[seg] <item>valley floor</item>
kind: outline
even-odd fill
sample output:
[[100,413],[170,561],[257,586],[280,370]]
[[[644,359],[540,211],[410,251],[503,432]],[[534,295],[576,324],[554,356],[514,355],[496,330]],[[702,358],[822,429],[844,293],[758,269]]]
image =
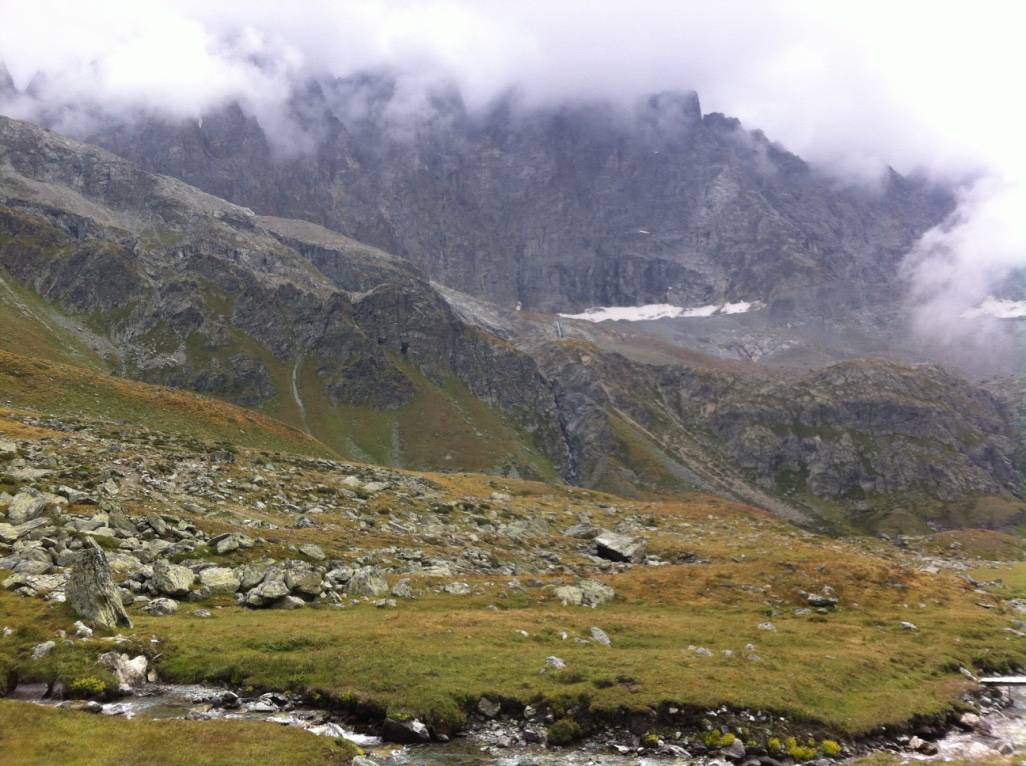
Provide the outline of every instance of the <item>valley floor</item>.
[[[0,669],[9,683],[44,682],[81,690],[96,678],[100,694],[116,685],[96,659],[109,649],[145,655],[162,680],[295,692],[364,725],[420,719],[436,734],[457,732],[497,702],[523,732],[556,741],[564,728],[577,737],[616,727],[695,746],[710,715],[751,746],[764,747],[774,737],[850,742],[914,719],[944,719],[973,685],[961,670],[1001,670],[1026,663],[1026,640],[1007,601],[1018,575],[985,591],[960,573],[970,565],[926,538],[902,549],[884,541],[841,541],[811,534],[754,509],[698,494],[681,500],[630,501],[590,491],[469,474],[412,474],[256,449],[226,449],[189,436],[87,418],[44,417],[23,408],[0,411],[0,438],[16,449],[3,469],[0,499],[9,516],[0,598]],[[277,763],[322,763],[349,757],[321,738],[273,728],[251,742],[251,725],[221,722],[130,723],[3,703],[0,763],[131,763],[132,739],[174,729],[174,747],[160,763]],[[134,624],[117,639],[76,636],[75,616],[59,597],[69,553],[89,535],[101,543],[123,588]],[[150,613],[162,595],[154,575],[155,553],[200,576],[170,616]],[[28,530],[13,523],[15,500],[40,492],[64,493]],[[614,539],[645,548],[634,564],[596,555],[611,531]],[[253,597],[279,567],[291,595],[272,601]],[[239,596],[200,585],[213,570],[227,577]],[[59,729],[79,758],[46,749]],[[976,575],[992,577],[1009,565],[993,562]],[[975,546],[997,540],[991,533],[976,533]],[[353,587],[360,577],[374,582],[368,590]],[[239,585],[257,572],[261,585]],[[54,753],[17,760],[19,753]]]

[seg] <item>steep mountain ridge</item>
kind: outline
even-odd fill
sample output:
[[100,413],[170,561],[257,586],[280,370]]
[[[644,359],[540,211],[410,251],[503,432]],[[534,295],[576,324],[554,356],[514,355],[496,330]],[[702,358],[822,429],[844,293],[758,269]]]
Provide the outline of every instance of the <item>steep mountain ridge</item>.
[[877,189],[849,186],[827,176],[738,121],[716,113],[703,115],[695,93],[675,92],[654,95],[628,108],[598,101],[537,108],[524,106],[513,93],[480,112],[469,112],[455,88],[435,93],[419,111],[405,110],[394,80],[380,74],[309,84],[292,95],[290,116],[299,137],[282,150],[283,141],[234,103],[212,111],[198,121],[173,122],[150,117],[114,118],[88,138],[152,171],[171,175],[259,212],[312,220],[406,258],[440,283],[504,305],[548,311],[665,302],[691,307],[729,300],[762,300],[779,316],[830,316],[868,305],[887,305],[900,295],[896,266],[914,241],[953,208],[949,193],[890,172]]

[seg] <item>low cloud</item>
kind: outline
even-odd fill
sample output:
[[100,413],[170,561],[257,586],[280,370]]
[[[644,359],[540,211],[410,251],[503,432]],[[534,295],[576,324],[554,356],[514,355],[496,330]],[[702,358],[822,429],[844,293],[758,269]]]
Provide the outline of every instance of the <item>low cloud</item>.
[[28,119],[45,112],[58,128],[81,135],[102,112],[157,113],[176,118],[196,117],[221,104],[237,100],[287,146],[301,145],[302,136],[282,109],[296,83],[385,68],[398,74],[399,104],[412,111],[440,83],[455,82],[469,108],[477,109],[513,86],[527,105],[597,98],[626,101],[660,90],[694,88],[706,109],[734,115],[813,162],[847,178],[874,179],[888,166],[958,185],[962,203],[952,219],[923,238],[905,264],[917,331],[928,333],[960,306],[978,303],[1005,284],[1016,267],[1025,265],[1026,156],[1020,127],[1026,123],[1026,106],[1018,95],[1026,51],[1019,38],[1026,23],[1026,7],[1017,2],[994,2],[972,7],[915,0],[811,3],[786,0],[693,4],[656,0],[623,3],[457,0],[307,0],[299,6],[270,0],[220,1],[99,0],[95,2],[0,0],[0,55],[23,94],[0,105],[0,111]]

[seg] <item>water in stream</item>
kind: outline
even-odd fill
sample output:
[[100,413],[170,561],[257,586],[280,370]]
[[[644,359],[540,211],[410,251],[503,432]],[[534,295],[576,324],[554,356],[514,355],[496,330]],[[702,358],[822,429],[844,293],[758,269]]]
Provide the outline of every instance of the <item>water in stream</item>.
[[[621,755],[604,752],[599,744],[577,750],[548,751],[539,747],[499,747],[487,737],[470,736],[458,738],[449,743],[400,748],[382,743],[379,738],[357,732],[331,720],[330,714],[323,710],[289,706],[285,711],[274,704],[274,694],[261,699],[243,701],[237,709],[220,709],[204,703],[223,694],[225,690],[202,686],[178,685],[160,685],[146,688],[134,695],[102,706],[101,714],[131,718],[163,719],[184,718],[215,718],[261,720],[274,724],[300,727],[316,735],[348,738],[366,749],[380,762],[392,766],[642,766],[726,763],[714,758],[690,759],[660,756]],[[908,762],[941,761],[956,758],[975,760],[1011,752],[1026,753],[1026,691],[1016,688],[1011,691],[1013,705],[1001,711],[990,713],[983,719],[991,734],[955,731],[937,742],[939,754],[929,757],[908,753]],[[45,687],[20,687],[15,696],[28,701],[38,701]]]

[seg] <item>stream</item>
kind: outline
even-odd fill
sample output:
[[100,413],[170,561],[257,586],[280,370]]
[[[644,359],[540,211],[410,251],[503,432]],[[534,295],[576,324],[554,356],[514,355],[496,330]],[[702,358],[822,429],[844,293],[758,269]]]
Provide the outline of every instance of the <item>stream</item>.
[[[686,757],[611,753],[608,746],[598,743],[582,745],[579,749],[550,751],[539,746],[525,747],[505,746],[505,733],[500,724],[492,724],[481,731],[446,743],[404,747],[382,742],[378,737],[358,732],[334,720],[328,711],[293,704],[275,693],[240,700],[225,689],[198,685],[149,685],[138,690],[134,695],[98,706],[97,714],[150,719],[211,719],[262,720],[274,724],[299,727],[314,735],[346,738],[361,746],[378,762],[386,766],[647,766],[727,764],[723,759],[711,757]],[[983,725],[973,732],[954,731],[936,742],[938,753],[934,757],[908,752],[903,758],[910,764],[961,758],[969,761],[1011,753],[1026,753],[1026,690],[1016,686],[1010,690],[1012,704],[1003,710],[991,712],[982,717]],[[36,704],[56,705],[60,703],[41,700],[46,685],[22,685],[11,697]],[[979,730],[989,728],[989,736]]]

